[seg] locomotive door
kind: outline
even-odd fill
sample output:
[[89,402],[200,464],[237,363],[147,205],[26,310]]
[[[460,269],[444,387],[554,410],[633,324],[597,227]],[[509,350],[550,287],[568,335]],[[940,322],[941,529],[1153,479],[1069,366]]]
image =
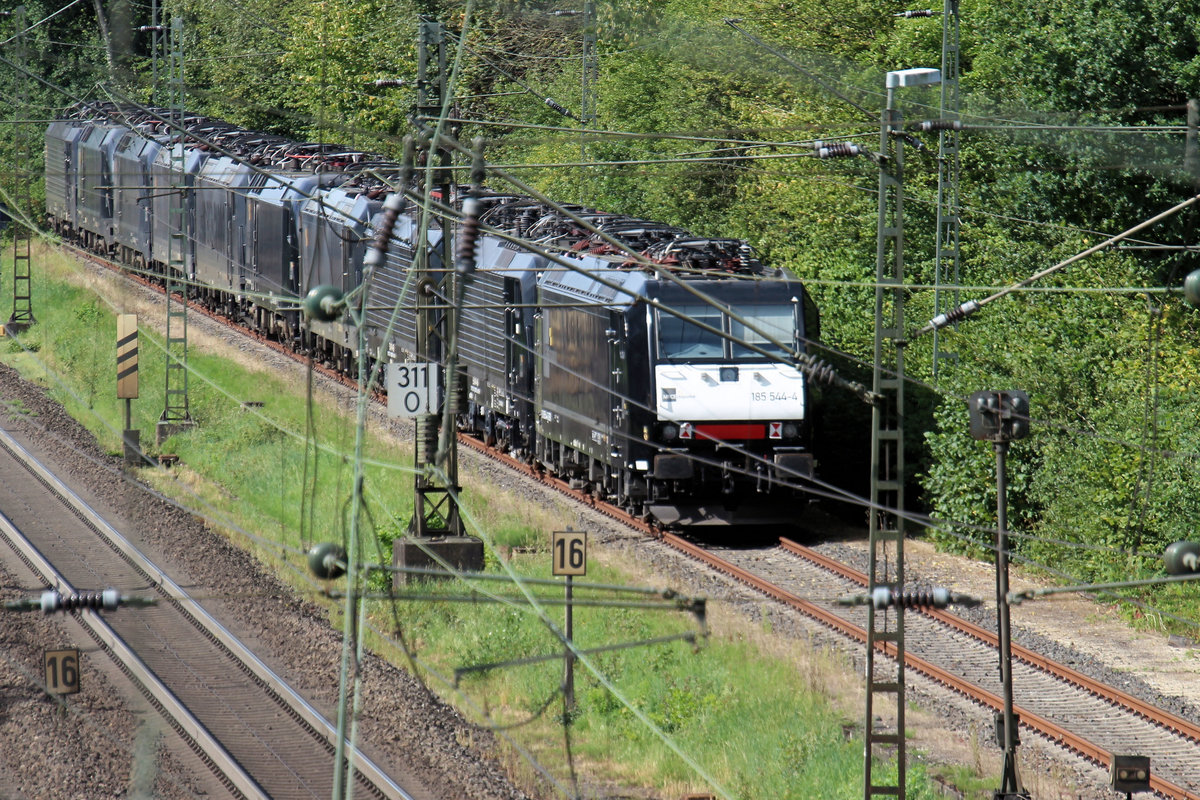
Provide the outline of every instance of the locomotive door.
[[77,227],[79,223],[77,216],[78,198],[78,191],[77,179],[78,165],[74,159],[75,149],[73,142],[68,141],[63,142],[64,156],[66,218],[72,227]]
[[229,215],[229,232],[227,262],[227,274],[231,290],[239,295],[245,290],[244,269],[244,255],[245,223],[248,205],[246,190],[233,190],[226,198],[233,203]]
[[528,350],[524,343],[525,338],[523,316],[524,309],[520,307],[519,282],[512,279],[504,279],[503,301],[505,305],[504,314],[504,333],[503,337],[505,350],[504,358],[505,372],[507,377],[505,390],[508,397],[528,397],[528,387],[523,385],[522,376],[526,375],[529,355]]
[[611,378],[611,392],[608,405],[609,413],[608,461],[616,463],[622,462],[629,449],[629,443],[633,441],[628,430],[629,424],[629,403],[630,391],[624,318],[619,311],[610,310],[608,316],[608,325],[605,331],[608,357],[608,371]]

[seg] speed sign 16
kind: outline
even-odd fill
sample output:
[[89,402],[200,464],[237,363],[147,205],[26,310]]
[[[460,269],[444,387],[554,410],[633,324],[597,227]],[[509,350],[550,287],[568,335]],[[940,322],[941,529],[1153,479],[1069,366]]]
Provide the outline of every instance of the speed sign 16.
[[579,531],[554,531],[552,535],[551,549],[552,553],[552,574],[556,576],[579,576],[586,575],[587,561],[587,533]]

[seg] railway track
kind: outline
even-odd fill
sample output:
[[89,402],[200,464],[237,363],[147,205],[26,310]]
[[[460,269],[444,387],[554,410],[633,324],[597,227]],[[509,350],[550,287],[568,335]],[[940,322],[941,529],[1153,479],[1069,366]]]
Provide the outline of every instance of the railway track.
[[[1025,728],[1062,745],[1106,769],[1114,753],[1135,753],[1152,756],[1152,789],[1161,797],[1183,800],[1200,800],[1200,728],[1029,650],[1014,646],[1017,711]],[[958,617],[943,612],[907,614],[906,666],[988,708],[1001,708],[995,635]],[[759,565],[738,565],[735,552],[725,558],[608,505],[529,464],[499,453],[473,438],[460,436],[460,442],[590,507],[768,595],[856,641],[866,643],[865,610],[803,600],[808,591],[792,592],[787,585],[795,579],[758,574]],[[867,583],[863,575],[785,539],[780,541],[780,551],[789,553],[823,589],[818,594],[827,596],[860,592]],[[238,329],[303,363],[308,361],[238,325]],[[320,371],[352,387],[352,383],[333,370]],[[204,311],[227,325],[230,321]]]
[[[154,595],[158,604],[149,608],[122,608],[102,614],[81,611],[77,616],[99,647],[113,659],[163,717],[213,771],[232,796],[248,798],[325,798],[332,797],[336,728],[172,580],[7,433],[0,430],[0,532],[23,562],[63,594],[113,587],[125,594]],[[359,751],[355,756],[355,792],[359,797],[412,798],[381,766]]]
[[[1180,800],[1200,800],[1200,725],[1167,713],[1139,699],[1025,648],[1013,645],[1015,707],[1023,727],[1068,748],[1107,769],[1113,753],[1150,755],[1152,767],[1151,786],[1158,796]],[[867,576],[785,538],[769,559],[758,551],[725,551],[723,555],[667,533],[662,539],[683,552],[860,643],[866,643],[866,609],[839,606],[833,600],[840,595],[863,593]],[[994,711],[1002,708],[996,634],[952,614],[940,610],[910,611],[905,614],[905,654],[908,668],[952,689]],[[883,650],[895,654],[890,645]]]

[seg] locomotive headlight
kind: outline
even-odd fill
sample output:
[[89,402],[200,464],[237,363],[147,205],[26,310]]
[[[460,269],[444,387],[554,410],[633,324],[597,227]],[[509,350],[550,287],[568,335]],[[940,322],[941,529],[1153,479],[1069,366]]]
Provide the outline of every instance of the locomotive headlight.
[[662,425],[661,432],[662,439],[667,442],[673,441],[678,437],[679,429],[677,425],[670,423]]
[[799,425],[794,422],[785,422],[782,427],[782,434],[784,439],[793,439],[799,437]]

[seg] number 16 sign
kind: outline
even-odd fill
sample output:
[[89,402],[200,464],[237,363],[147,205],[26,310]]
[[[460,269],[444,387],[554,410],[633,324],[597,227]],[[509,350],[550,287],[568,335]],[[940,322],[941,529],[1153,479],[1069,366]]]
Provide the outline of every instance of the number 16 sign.
[[587,532],[569,531],[552,531],[551,549],[552,553],[552,574],[556,576],[579,576],[586,575],[587,561]]

